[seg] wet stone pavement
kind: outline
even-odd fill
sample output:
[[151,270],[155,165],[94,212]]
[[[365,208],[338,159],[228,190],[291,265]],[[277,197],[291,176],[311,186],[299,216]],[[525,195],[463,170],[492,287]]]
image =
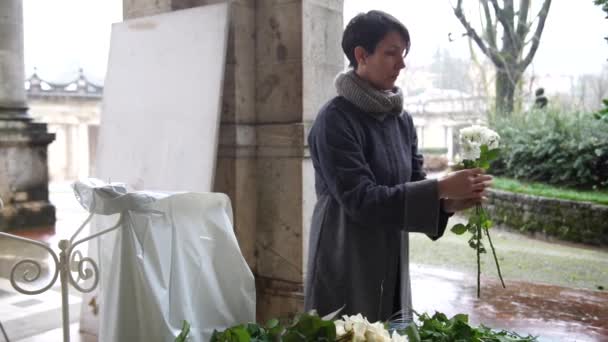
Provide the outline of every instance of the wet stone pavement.
[[524,336],[528,334],[538,336],[540,341],[608,341],[608,292],[574,289],[556,286],[506,280],[506,289],[503,289],[498,279],[481,277],[481,299],[476,298],[476,276],[436,268],[414,265],[411,269],[413,301],[414,308],[418,313],[425,312],[431,314],[436,311],[443,312],[449,317],[459,313],[469,314],[470,322],[474,325],[483,324],[492,328],[512,330]]

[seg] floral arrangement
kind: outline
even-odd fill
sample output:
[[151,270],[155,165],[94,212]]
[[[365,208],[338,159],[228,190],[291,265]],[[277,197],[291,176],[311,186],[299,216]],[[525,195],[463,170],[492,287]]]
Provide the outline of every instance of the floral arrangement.
[[[499,153],[500,136],[494,131],[484,126],[473,125],[473,126],[465,128],[460,131],[461,156],[462,162],[460,166],[466,169],[481,168],[486,170],[490,167],[490,162],[498,157]],[[459,235],[469,232],[471,236],[468,242],[470,247],[476,250],[477,258],[477,297],[480,298],[480,281],[481,271],[480,254],[487,252],[481,240],[484,233],[488,239],[501,283],[504,289],[505,286],[500,269],[500,267],[489,231],[493,224],[484,208],[479,203],[470,216],[466,225],[462,224],[458,224],[450,228],[452,232]]]
[[[281,324],[279,320],[273,319],[263,325],[252,323],[237,325],[222,331],[215,331],[210,342],[315,342],[319,341],[332,342],[415,342],[438,341],[505,342],[536,342],[538,337],[530,336],[521,336],[516,333],[504,330],[497,331],[482,325],[476,328],[469,325],[468,316],[464,314],[458,314],[450,318],[438,311],[432,316],[425,313],[421,314],[414,312],[417,317],[417,322],[413,322],[402,330],[389,329],[389,324],[380,322],[371,323],[360,314],[349,316],[345,315],[340,319],[332,318],[337,312],[321,318],[314,311],[296,316],[291,323]],[[182,332],[176,341],[184,342],[188,340],[189,326],[185,321]]]
[[500,140],[500,136],[494,131],[486,127],[477,125],[475,125],[462,129],[459,136],[462,152],[461,158],[466,168],[480,167],[486,169],[489,167],[489,162],[498,156]]

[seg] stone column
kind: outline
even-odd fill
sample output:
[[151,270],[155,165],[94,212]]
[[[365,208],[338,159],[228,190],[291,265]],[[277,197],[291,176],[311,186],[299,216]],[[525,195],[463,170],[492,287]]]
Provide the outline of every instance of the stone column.
[[0,2],[0,170],[0,196],[6,205],[0,216],[0,230],[30,226],[52,226],[55,221],[55,209],[48,201],[48,182],[47,147],[54,139],[54,135],[47,132],[46,124],[33,122],[28,114],[24,86],[23,21],[22,0],[5,0]]
[[344,66],[340,45],[342,26],[342,0],[310,0],[292,1],[258,0],[256,14],[256,95],[258,183],[257,257],[256,268],[258,299],[258,320],[263,321],[271,317],[284,317],[303,310],[303,290],[310,220],[316,199],[314,191],[314,175],[306,142],[310,125],[323,103],[334,95],[333,78]]

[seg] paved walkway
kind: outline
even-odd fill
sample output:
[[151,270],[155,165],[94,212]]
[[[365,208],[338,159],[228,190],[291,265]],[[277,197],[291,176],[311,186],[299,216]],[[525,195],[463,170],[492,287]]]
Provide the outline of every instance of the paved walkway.
[[476,325],[481,323],[492,328],[500,328],[515,331],[522,335],[532,335],[539,336],[539,341],[608,341],[608,292],[574,289],[556,286],[513,281],[509,281],[505,290],[495,278],[482,278],[481,300],[476,298],[476,277],[472,275],[431,267],[415,266],[411,268],[412,281],[413,303],[415,311],[432,313],[436,311],[443,312],[450,317],[459,313],[467,313],[472,323]]

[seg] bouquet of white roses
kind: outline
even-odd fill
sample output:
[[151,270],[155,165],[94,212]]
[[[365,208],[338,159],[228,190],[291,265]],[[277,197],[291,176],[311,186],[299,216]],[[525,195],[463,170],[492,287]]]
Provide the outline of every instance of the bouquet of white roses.
[[[465,128],[460,131],[460,141],[462,153],[461,159],[474,163],[480,161],[489,162],[488,157],[494,158],[498,155],[500,140],[500,136],[494,131],[486,127],[477,125],[474,125],[469,127]],[[479,165],[477,166],[487,168],[488,165]]]
[[[473,125],[473,126],[465,128],[460,131],[460,139],[462,166],[467,169],[477,168],[481,168],[485,170],[490,166],[490,162],[498,156],[499,152],[500,136],[494,131],[484,126]],[[496,265],[499,277],[503,288],[505,287],[495,250],[489,233],[492,223],[482,206],[479,203],[469,218],[467,225],[459,224],[452,227],[451,231],[459,235],[463,234],[468,231],[472,234],[469,240],[469,246],[477,251],[477,297],[480,298],[480,277],[481,271],[480,258],[480,254],[486,252],[481,239],[484,232],[488,239]]]

